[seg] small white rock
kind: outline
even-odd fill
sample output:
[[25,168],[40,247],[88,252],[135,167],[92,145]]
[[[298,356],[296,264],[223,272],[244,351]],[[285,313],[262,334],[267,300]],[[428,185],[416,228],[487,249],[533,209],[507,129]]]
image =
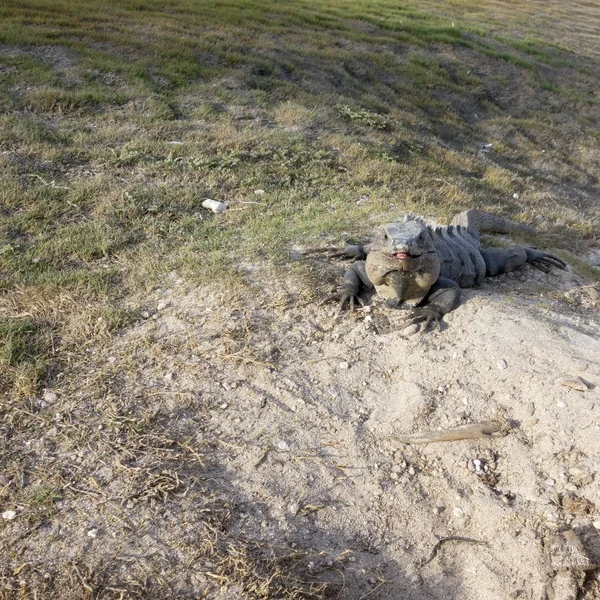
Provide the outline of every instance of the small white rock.
[[515,193],[514,193],[512,197],[514,198],[512,199],[518,200],[519,198],[519,194]]
[[557,400],[556,406],[560,408],[566,408],[568,406],[567,403],[561,400],[559,400],[558,402]]
[[87,536],[91,538],[96,538],[98,534],[98,529],[94,528],[92,529],[91,529],[87,532]]
[[593,523],[594,528],[599,531],[600,531],[600,518],[599,520],[595,520]]
[[175,375],[173,372],[169,372],[165,374],[164,379],[167,381],[172,381],[175,379]]
[[224,402],[226,403],[222,403],[220,406],[221,409],[224,410],[228,408],[228,403]]
[[300,509],[300,505],[297,503],[291,503],[288,507],[288,511],[290,514],[295,515],[298,513]]
[[162,300],[157,305],[157,311],[161,311],[168,307],[170,303],[168,301]]
[[54,392],[47,390],[45,390],[43,396],[43,400],[47,403],[51,403],[55,402],[58,398],[58,395]]
[[2,518],[6,520],[11,520],[15,519],[17,515],[16,511],[12,510],[9,510],[2,513]]
[[584,392],[588,390],[589,388],[586,382],[582,378],[578,377],[572,377],[568,378],[560,378],[555,381],[556,384],[564,386],[575,390]]
[[419,325],[417,324],[412,324],[407,327],[403,329],[402,334],[405,336],[410,336],[416,334],[419,330]]
[[464,511],[462,508],[458,507],[454,507],[453,510],[453,515],[458,518],[464,516]]
[[255,191],[254,189],[254,194],[257,195],[262,195],[266,192],[264,190],[260,189],[256,189]]
[[552,487],[554,486],[556,482],[554,479],[550,478],[549,477],[546,481],[545,479],[545,484],[550,487]]
[[148,319],[151,317],[151,313],[147,310],[142,310],[140,313],[141,317],[144,319]]
[[497,365],[498,369],[503,370],[508,368],[508,364],[507,363],[504,359],[500,359],[499,361],[498,359]]
[[289,446],[287,442],[283,440],[280,440],[277,445],[278,449],[282,450],[283,451],[289,451]]
[[227,209],[227,205],[221,202],[215,200],[209,199],[205,199],[202,203],[202,207],[212,210],[216,214],[222,213]]
[[340,363],[339,366],[340,369],[345,370],[349,369],[350,365],[347,361],[344,361]]

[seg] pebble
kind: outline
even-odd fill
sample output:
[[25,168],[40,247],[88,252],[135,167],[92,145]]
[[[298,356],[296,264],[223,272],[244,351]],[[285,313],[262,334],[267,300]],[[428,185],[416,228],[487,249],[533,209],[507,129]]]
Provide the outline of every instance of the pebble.
[[416,334],[419,330],[419,325],[417,324],[412,324],[407,327],[403,329],[402,333],[403,335],[408,336]]
[[175,377],[175,375],[173,372],[169,372],[165,374],[164,379],[167,381],[173,381]]
[[344,362],[339,363],[339,368],[343,370],[345,370],[349,369],[350,365],[347,361],[342,361]]
[[499,361],[498,359],[497,365],[498,369],[503,370],[508,368],[508,364],[507,363],[504,359],[500,359]]
[[160,301],[157,306],[157,311],[161,311],[168,307],[170,303],[168,301],[162,300],[164,301]]
[[567,403],[561,400],[559,401],[557,401],[556,406],[560,408],[566,408],[568,406]]
[[288,507],[288,512],[293,515],[296,516],[300,509],[300,505],[297,503],[291,503]]
[[226,403],[221,404],[220,407],[223,411],[224,410],[228,408],[228,403],[224,402]]
[[458,507],[454,507],[453,510],[453,512],[454,516],[459,518],[463,516],[464,516],[464,511],[462,508]]
[[411,465],[410,467],[409,465],[408,471],[409,475],[414,476],[416,472],[415,468]]
[[568,378],[560,378],[555,381],[556,384],[571,388],[572,389],[583,392],[588,391],[589,387],[582,378],[578,377],[570,377]]
[[589,288],[588,287],[587,292],[590,298],[594,301],[596,301],[600,299],[600,296],[598,292],[595,288]]
[[15,519],[17,515],[16,511],[12,510],[9,510],[2,513],[2,518],[6,520],[11,520]]
[[98,529],[94,528],[92,529],[91,529],[87,532],[87,536],[91,538],[96,538],[98,534]]
[[550,478],[549,477],[546,481],[545,479],[545,484],[550,487],[552,487],[554,486],[556,482],[554,479]]
[[277,446],[280,450],[285,451],[289,451],[289,446],[287,442],[283,440],[282,440],[278,442]]
[[599,531],[600,531],[600,519],[598,520],[597,520],[592,523],[595,529]]
[[266,192],[264,190],[260,189],[256,189],[255,191],[254,189],[254,194],[257,195],[262,195]]
[[535,412],[535,406],[533,402],[528,402],[526,406],[526,413],[528,416],[532,416]]
[[47,403],[51,403],[55,402],[58,398],[58,395],[54,392],[47,390],[45,390],[43,396],[43,400]]
[[150,311],[146,310],[142,310],[140,313],[141,317],[144,319],[148,319],[152,316],[151,315]]

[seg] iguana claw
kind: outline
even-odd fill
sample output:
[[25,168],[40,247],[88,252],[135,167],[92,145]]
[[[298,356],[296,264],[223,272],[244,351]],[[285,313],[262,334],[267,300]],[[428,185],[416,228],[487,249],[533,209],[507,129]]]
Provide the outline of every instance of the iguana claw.
[[420,329],[425,332],[433,322],[433,328],[439,328],[443,313],[434,307],[430,306],[425,306],[425,307],[413,309],[411,315],[405,320],[405,324],[408,326],[415,324],[419,324],[424,322],[424,326]]
[[335,314],[336,319],[340,315],[343,308],[347,302],[349,305],[349,311],[353,312],[355,308],[355,302],[357,301],[363,308],[365,305],[364,301],[357,295],[348,290],[343,289],[326,297],[319,305],[335,300],[339,301],[338,307]]
[[559,258],[551,254],[532,248],[527,247],[525,249],[527,256],[527,262],[533,266],[545,272],[549,272],[552,267],[563,269],[566,269],[566,262]]

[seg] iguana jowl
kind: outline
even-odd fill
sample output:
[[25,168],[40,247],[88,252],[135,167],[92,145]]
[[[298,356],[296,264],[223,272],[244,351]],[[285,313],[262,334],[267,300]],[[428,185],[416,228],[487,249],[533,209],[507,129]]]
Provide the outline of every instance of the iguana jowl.
[[530,247],[516,246],[508,249],[498,248],[482,248],[479,239],[480,233],[534,232],[534,228],[477,210],[468,210],[455,217],[449,226],[428,225],[422,218],[407,214],[402,221],[385,224],[378,230],[371,244],[363,246],[348,246],[334,255],[367,259],[354,262],[344,275],[341,290],[327,299],[340,299],[340,309],[348,302],[353,310],[355,299],[361,303],[360,294],[364,289],[375,289],[390,307],[412,308],[411,322],[416,323],[424,321],[426,327],[433,321],[438,322],[442,316],[457,307],[460,299],[460,288],[468,288],[480,283],[483,278],[509,272],[528,262],[546,271],[551,267],[566,268],[566,263],[557,257]]

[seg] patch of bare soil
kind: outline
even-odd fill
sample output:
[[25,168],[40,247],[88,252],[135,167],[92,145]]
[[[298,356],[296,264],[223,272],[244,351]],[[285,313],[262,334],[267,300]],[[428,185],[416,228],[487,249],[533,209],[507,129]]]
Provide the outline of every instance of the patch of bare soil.
[[[548,581],[544,543],[556,531],[573,529],[593,562],[600,562],[600,490],[596,476],[600,457],[600,332],[597,298],[573,271],[547,274],[528,269],[486,282],[480,289],[466,292],[461,306],[446,318],[441,330],[406,337],[399,328],[401,314],[377,306],[333,321],[332,308],[304,302],[306,295],[293,281],[253,285],[245,299],[209,289],[187,290],[174,278],[145,298],[144,319],[104,347],[89,350],[86,362],[75,361],[56,380],[56,386],[21,411],[22,420],[4,421],[6,465],[2,476],[1,597],[112,598],[308,598],[455,599],[542,598]],[[433,431],[492,419],[502,420],[513,427],[506,436],[409,446],[394,438],[403,433]],[[598,575],[588,571],[579,598],[598,598]],[[372,325],[382,319],[390,323],[391,333],[378,334]],[[556,599],[576,598],[559,591]]]

